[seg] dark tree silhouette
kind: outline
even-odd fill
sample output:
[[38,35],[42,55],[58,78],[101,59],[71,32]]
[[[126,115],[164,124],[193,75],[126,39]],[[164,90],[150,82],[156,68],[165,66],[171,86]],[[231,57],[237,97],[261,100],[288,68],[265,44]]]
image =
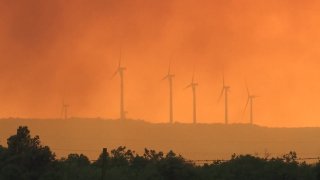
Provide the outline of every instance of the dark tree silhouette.
[[110,155],[105,148],[96,161],[91,163],[87,156],[80,154],[69,154],[67,158],[63,158],[56,160],[54,155],[47,146],[42,146],[38,136],[32,137],[27,127],[19,127],[16,134],[8,138],[8,147],[0,146],[0,180],[100,180],[192,180],[206,180],[210,179],[229,180],[320,180],[320,162],[313,164],[308,164],[304,162],[298,162],[298,155],[293,151],[280,157],[270,159],[266,158],[262,158],[250,155],[233,155],[229,161],[216,161],[210,164],[200,165],[193,164],[186,160],[181,156],[176,154],[172,151],[165,153],[153,150],[145,149],[144,154],[140,156],[133,151],[123,146],[117,148],[110,151]]
[[[2,165],[3,167],[1,173],[4,179],[28,179],[37,180],[45,171],[51,164],[55,160],[55,156],[50,150],[48,146],[42,146],[40,141],[39,136],[31,137],[30,132],[27,127],[19,127],[16,135],[9,137],[7,141],[8,147],[5,154],[2,158],[4,162]],[[16,173],[10,173],[10,171],[16,171]],[[16,177],[11,177],[12,174]]]
[[69,154],[67,160],[66,158],[65,163],[72,164],[76,166],[82,167],[84,166],[88,166],[90,165],[90,161],[88,157],[82,154],[78,155],[80,154]]

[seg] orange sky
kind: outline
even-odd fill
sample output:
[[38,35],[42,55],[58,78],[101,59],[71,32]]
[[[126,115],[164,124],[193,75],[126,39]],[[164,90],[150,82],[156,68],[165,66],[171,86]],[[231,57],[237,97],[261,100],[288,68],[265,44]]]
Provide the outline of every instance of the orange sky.
[[224,66],[227,83],[231,86],[230,95],[230,123],[248,123],[248,115],[243,117],[242,113],[246,100],[245,78],[253,94],[262,96],[255,101],[255,124],[269,126],[320,126],[320,58],[320,2],[315,0],[259,0],[227,1],[213,0],[163,0],[159,1],[141,0],[55,0],[50,1],[36,0],[24,1],[0,0],[0,117],[12,116],[46,118],[59,116],[63,95],[70,106],[70,115],[80,117],[96,117],[117,118],[119,113],[119,77],[111,79],[119,58],[120,46],[123,51],[123,62],[127,69],[125,73],[125,107],[130,118],[138,118],[153,122],[166,122],[168,118],[168,82],[159,80],[166,74],[171,54],[173,54],[173,71],[176,75],[174,82],[174,117],[177,122],[192,122],[192,98],[191,89],[182,89],[190,82],[194,65],[196,70],[196,80],[199,84],[198,91],[198,121],[205,123],[223,123],[223,101],[217,102],[222,84],[222,70]]

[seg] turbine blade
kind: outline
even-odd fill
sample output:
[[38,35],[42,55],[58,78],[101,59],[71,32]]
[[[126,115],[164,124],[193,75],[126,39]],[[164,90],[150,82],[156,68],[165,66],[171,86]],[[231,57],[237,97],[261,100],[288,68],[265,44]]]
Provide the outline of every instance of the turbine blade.
[[169,63],[168,74],[169,75],[171,71],[171,67],[172,59],[172,55],[171,55]]
[[223,74],[222,80],[223,84],[223,88],[225,85],[225,80],[224,71]]
[[192,83],[194,83],[195,70],[195,66],[194,65],[192,78]]
[[250,92],[246,81],[245,80],[246,91],[247,89],[248,98],[250,96]]
[[118,68],[122,67],[121,66],[122,54],[122,48],[120,48],[120,55],[118,64]]
[[221,99],[225,90],[225,88],[223,87],[219,96],[218,101],[219,103]]
[[247,101],[243,112],[244,114],[246,110],[249,103],[249,99],[250,100],[248,96]]
[[183,89],[185,89],[190,88],[192,85],[192,83],[190,84]]
[[169,76],[169,74],[167,75],[161,79],[162,81],[168,78]]
[[116,70],[112,76],[112,79],[118,74],[119,70],[120,69]]
[[248,96],[247,101],[245,107],[242,113],[242,117],[241,117],[243,121],[245,117],[245,113],[249,102],[249,98]]

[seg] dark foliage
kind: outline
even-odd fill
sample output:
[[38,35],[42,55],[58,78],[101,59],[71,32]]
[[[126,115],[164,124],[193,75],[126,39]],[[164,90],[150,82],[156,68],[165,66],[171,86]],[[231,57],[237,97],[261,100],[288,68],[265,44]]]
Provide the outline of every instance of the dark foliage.
[[0,164],[1,179],[9,179],[11,180],[18,179],[22,180],[27,179],[32,179],[36,180],[40,178],[45,172],[51,168],[51,163],[55,160],[55,156],[50,150],[48,146],[41,146],[40,140],[38,136],[32,138],[29,131],[27,127],[19,127],[16,135],[11,136],[7,141],[8,148],[2,148],[0,156],[1,161]]
[[30,132],[27,127],[18,127],[17,134],[8,138],[7,147],[0,146],[0,180],[102,180],[200,180],[300,180],[320,180],[320,162],[316,164],[297,163],[297,154],[294,152],[290,152],[282,157],[270,159],[257,157],[249,155],[233,155],[230,161],[218,161],[200,166],[185,160],[182,156],[178,155],[171,151],[166,153],[145,149],[144,155],[139,155],[125,147],[120,146],[116,149],[112,150],[108,153],[107,149],[104,149],[96,161],[92,162],[84,154],[69,154],[67,158],[57,159],[47,146],[42,146],[38,136],[31,137]]

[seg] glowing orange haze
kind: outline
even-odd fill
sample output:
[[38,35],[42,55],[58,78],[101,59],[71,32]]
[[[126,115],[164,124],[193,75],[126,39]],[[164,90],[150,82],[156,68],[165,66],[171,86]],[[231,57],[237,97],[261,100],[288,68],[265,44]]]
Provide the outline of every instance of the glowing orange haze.
[[182,89],[190,82],[194,65],[196,70],[195,78],[198,83],[198,118],[200,123],[223,123],[223,101],[217,103],[222,84],[222,70],[224,66],[227,84],[231,86],[230,97],[230,123],[248,123],[248,111],[244,117],[242,113],[246,100],[245,78],[253,94],[262,96],[255,101],[254,107],[255,123],[268,126],[320,126],[320,63],[320,1],[312,0],[259,0],[226,1],[166,0],[157,1],[143,0],[120,0],[68,1],[62,0],[46,1],[40,0],[22,1],[0,0],[0,117],[13,116],[47,118],[59,116],[63,95],[70,106],[70,115],[78,117],[98,117],[117,118],[119,114],[119,77],[110,79],[117,66],[121,46],[123,51],[123,62],[127,69],[125,73],[125,107],[130,118],[138,118],[154,122],[166,122],[168,118],[168,82],[159,80],[167,73],[170,57],[173,53],[173,71],[176,75],[174,82],[174,117],[176,121],[188,123],[192,121],[192,98],[191,89]]

